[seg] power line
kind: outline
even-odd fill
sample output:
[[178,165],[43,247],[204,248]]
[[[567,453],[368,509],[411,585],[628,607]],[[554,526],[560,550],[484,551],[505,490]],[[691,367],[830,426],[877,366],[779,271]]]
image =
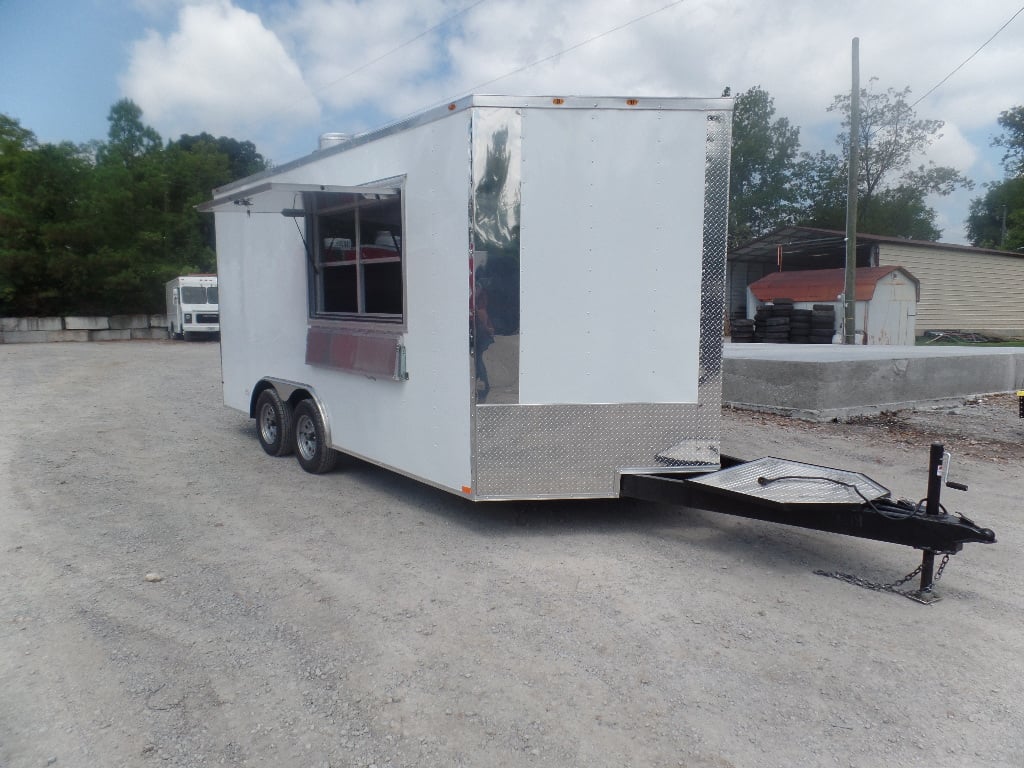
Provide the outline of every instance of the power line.
[[633,18],[621,24],[555,53],[513,70],[493,79],[478,84],[461,92],[463,95],[467,94],[506,78],[519,73],[568,53],[595,41],[678,5],[687,0],[675,0],[666,5],[642,15]]
[[[461,95],[466,95],[496,82],[556,58],[655,15],[686,2],[686,0],[672,0],[674,1],[654,10],[631,19],[623,23],[566,48],[556,53],[549,55],[492,79],[461,91]],[[424,110],[418,110],[394,121],[395,125]],[[423,109],[427,109],[451,102],[454,99],[447,99],[441,102],[437,102]]]
[[444,26],[459,16],[463,15],[488,0],[477,0],[467,6],[445,18],[436,24],[395,47],[383,54],[357,67],[331,82],[318,88],[314,92],[323,92],[333,87],[344,80],[362,71],[405,48],[429,34]]
[[976,50],[940,81],[912,104],[908,109],[912,109],[945,83],[971,60],[994,40],[998,35],[1024,11],[1024,6],[1022,6],[987,40]]

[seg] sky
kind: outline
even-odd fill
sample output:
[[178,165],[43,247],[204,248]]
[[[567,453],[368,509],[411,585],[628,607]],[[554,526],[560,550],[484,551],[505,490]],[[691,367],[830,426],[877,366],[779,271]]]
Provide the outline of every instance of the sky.
[[916,106],[917,117],[944,120],[942,137],[923,159],[955,167],[975,182],[975,189],[931,200],[945,242],[966,243],[964,224],[970,200],[984,193],[983,184],[1002,178],[1001,153],[991,146],[1000,112],[1024,103],[1024,14],[1020,0],[729,0],[0,0],[0,109],[45,142],[105,140],[109,108],[122,97],[134,100],[143,109],[143,120],[168,140],[202,131],[254,142],[263,155],[278,165],[311,153],[323,132],[355,133],[377,128],[466,94],[664,96],[718,97],[728,86],[734,95],[759,85],[774,98],[777,115],[800,127],[802,150],[835,150],[840,116],[827,110],[835,95],[851,91],[851,39],[858,37],[861,85],[882,91],[910,87],[912,103],[939,85]]

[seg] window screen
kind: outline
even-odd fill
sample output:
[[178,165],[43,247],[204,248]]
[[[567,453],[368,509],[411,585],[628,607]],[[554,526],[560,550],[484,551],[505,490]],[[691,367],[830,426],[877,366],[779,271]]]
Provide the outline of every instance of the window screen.
[[380,199],[377,195],[358,196],[329,193],[312,193],[312,205],[307,204],[307,211],[313,211],[307,222],[311,230],[312,267],[311,286],[314,299],[312,310],[313,316],[394,322],[403,321],[404,281],[402,238],[402,206],[400,193]]

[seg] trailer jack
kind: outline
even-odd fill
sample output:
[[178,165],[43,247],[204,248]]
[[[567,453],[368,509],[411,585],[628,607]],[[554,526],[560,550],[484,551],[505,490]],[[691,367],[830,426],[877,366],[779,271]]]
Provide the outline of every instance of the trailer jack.
[[[938,600],[933,588],[950,556],[960,551],[967,542],[995,543],[994,531],[980,527],[964,516],[947,512],[940,502],[942,485],[965,492],[968,486],[947,480],[951,458],[941,443],[932,444],[930,452],[927,497],[918,503],[892,499],[889,491],[862,473],[769,457],[748,461],[723,456],[719,470],[700,474],[622,474],[620,495],[644,500],[676,504],[699,509],[904,545],[923,550],[921,567],[893,584],[876,584],[842,574],[823,574],[881,591],[894,591],[926,604]],[[918,590],[906,593],[896,589],[920,574]],[[935,555],[943,555],[937,575],[935,571]]]

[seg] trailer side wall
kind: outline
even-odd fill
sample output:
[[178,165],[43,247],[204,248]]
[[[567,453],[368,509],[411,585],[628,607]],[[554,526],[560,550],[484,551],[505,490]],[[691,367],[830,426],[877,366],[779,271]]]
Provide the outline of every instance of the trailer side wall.
[[[217,214],[218,258],[222,289],[221,304],[225,403],[248,412],[253,386],[265,376],[310,385],[326,411],[333,444],[342,450],[456,492],[471,484],[470,451],[470,385],[468,345],[469,285],[469,245],[467,215],[470,180],[468,166],[468,113],[463,112],[299,165],[273,178],[274,182],[355,186],[403,176],[405,300],[405,328],[393,331],[406,350],[407,382],[306,364],[309,289],[302,220],[269,213],[247,215],[244,210]],[[354,322],[339,322],[334,325],[358,332],[362,326]]]

